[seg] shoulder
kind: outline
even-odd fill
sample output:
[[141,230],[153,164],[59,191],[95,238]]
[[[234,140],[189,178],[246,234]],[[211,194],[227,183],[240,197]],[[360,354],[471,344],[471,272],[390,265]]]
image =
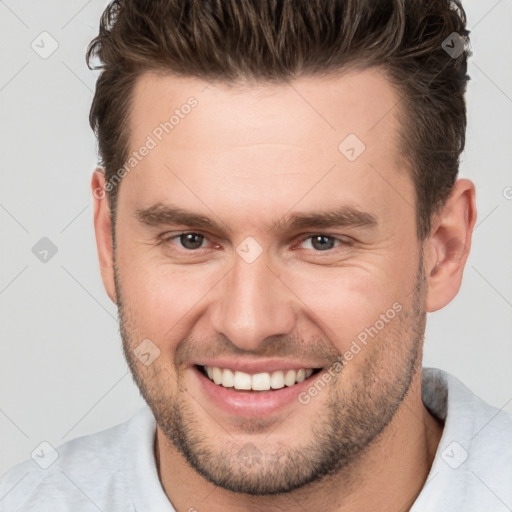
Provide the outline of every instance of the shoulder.
[[[456,443],[460,444],[463,448],[464,462],[461,467],[467,464],[466,471],[468,475],[468,494],[477,493],[488,494],[491,500],[499,499],[512,505],[512,414],[505,410],[506,403],[500,408],[490,405],[464,386],[458,388],[457,395],[458,399],[454,400],[453,409],[461,419],[458,424],[458,429],[452,429],[452,442],[455,448],[459,449]],[[493,502],[494,510],[499,510],[495,507],[502,506],[499,501]]]
[[[512,503],[512,415],[503,408],[493,407],[479,397],[454,376],[444,371],[433,368],[423,368],[423,400],[429,410],[444,421],[444,429],[424,492],[431,499],[443,495],[450,505],[461,510],[500,510],[504,503]],[[436,500],[439,510],[444,510]]]
[[[42,445],[32,454],[32,458],[13,467],[0,479],[0,503],[2,512],[19,511],[50,511],[70,510],[71,503],[74,510],[98,510],[99,503],[105,503],[105,492],[110,493],[112,500],[119,500],[117,496],[127,496],[122,487],[126,485],[122,476],[122,453],[130,431],[141,421],[149,421],[147,411],[143,409],[126,422],[94,434],[83,436],[69,441],[55,449],[48,445]],[[125,506],[124,510],[130,510],[126,504],[118,504]]]

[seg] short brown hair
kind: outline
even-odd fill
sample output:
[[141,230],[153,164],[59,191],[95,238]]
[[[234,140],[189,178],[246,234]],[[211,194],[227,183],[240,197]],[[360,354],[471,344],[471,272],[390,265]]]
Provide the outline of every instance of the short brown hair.
[[[154,71],[231,83],[252,78],[281,84],[300,76],[325,74],[351,67],[381,66],[400,95],[403,114],[400,118],[399,150],[411,169],[416,191],[417,238],[424,240],[430,232],[432,215],[442,207],[452,188],[458,173],[460,154],[465,146],[466,110],[464,96],[467,80],[467,51],[451,56],[446,49],[467,39],[466,15],[458,0],[115,0],[108,5],[101,18],[99,34],[89,45],[86,60],[90,69],[101,69],[88,120],[98,139],[99,159],[108,181],[125,163],[129,152],[129,125],[130,101],[136,80],[143,72]],[[118,188],[114,187],[107,195],[114,218]],[[90,61],[94,54],[102,64],[91,68]]]

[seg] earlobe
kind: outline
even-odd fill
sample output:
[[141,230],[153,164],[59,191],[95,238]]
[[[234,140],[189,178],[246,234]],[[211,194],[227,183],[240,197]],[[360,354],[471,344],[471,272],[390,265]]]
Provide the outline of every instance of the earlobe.
[[106,291],[112,301],[117,303],[114,281],[114,261],[111,218],[109,205],[105,189],[105,177],[104,172],[100,167],[93,172],[91,183],[91,188],[93,197],[94,215],[94,226],[101,274],[103,283]]
[[464,269],[470,249],[472,233],[476,220],[476,204],[474,183],[466,179],[460,179],[455,184],[450,195],[440,213],[435,217],[430,235],[424,246],[427,251],[425,255],[425,264],[427,285],[426,306],[428,312],[439,310],[453,300],[460,288]]

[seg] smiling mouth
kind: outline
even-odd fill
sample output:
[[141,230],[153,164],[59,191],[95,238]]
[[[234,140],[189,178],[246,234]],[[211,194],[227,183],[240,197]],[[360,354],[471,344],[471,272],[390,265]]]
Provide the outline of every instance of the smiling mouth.
[[233,391],[258,392],[275,391],[287,387],[292,387],[310,378],[322,370],[322,368],[309,368],[281,370],[270,372],[263,372],[255,374],[251,374],[220,367],[196,365],[196,368],[208,379],[217,385],[225,388],[229,388]]

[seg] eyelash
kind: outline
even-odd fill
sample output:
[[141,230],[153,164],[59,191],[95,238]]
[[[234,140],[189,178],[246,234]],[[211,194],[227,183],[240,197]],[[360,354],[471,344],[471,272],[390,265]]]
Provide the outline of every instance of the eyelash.
[[[332,253],[336,248],[341,246],[348,247],[352,246],[354,242],[348,239],[335,237],[335,236],[323,233],[308,233],[310,234],[300,236],[299,244],[302,244],[303,242],[316,236],[323,236],[330,239],[333,239],[339,243],[332,248],[322,251],[321,250],[309,249],[319,254],[326,253]],[[168,236],[165,233],[159,237],[163,243],[168,243],[180,238],[181,236],[191,234],[203,236],[203,241],[209,240],[207,236],[199,232],[192,231],[188,231]],[[190,249],[182,248],[183,251],[189,253],[197,253],[203,248],[201,247],[197,249]]]

